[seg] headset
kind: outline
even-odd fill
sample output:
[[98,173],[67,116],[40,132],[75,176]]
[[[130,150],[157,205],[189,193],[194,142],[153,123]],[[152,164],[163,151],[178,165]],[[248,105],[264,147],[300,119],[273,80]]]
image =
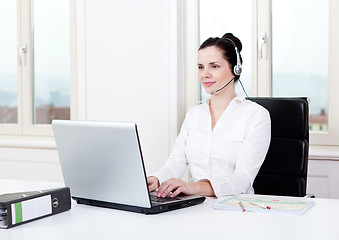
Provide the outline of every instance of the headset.
[[236,45],[233,40],[232,40],[229,38],[220,38],[227,41],[231,43],[235,49],[237,60],[237,62],[233,69],[233,74],[236,76],[240,76],[242,71],[242,67],[240,53]]
[[[235,76],[240,76],[242,71],[242,67],[240,53],[236,45],[233,40],[232,40],[228,38],[220,38],[227,41],[231,43],[235,49],[237,59],[237,63],[236,64],[233,68],[232,71]],[[221,88],[217,90],[211,92],[210,94],[212,95],[220,91],[226,87],[229,83],[235,79],[235,77],[233,77],[228,83]],[[248,95],[244,88],[244,87],[239,78],[238,80],[240,83],[243,90],[247,97],[248,97]]]

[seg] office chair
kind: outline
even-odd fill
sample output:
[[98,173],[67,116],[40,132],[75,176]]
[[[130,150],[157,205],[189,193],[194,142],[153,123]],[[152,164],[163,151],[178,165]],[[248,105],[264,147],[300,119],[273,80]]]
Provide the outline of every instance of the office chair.
[[267,97],[249,98],[248,99],[255,102],[264,107],[269,111],[271,119],[271,141],[268,152],[264,161],[254,182],[253,186],[256,194],[290,196],[303,197],[306,195],[307,175],[309,144],[309,113],[308,102],[306,98],[271,98]]

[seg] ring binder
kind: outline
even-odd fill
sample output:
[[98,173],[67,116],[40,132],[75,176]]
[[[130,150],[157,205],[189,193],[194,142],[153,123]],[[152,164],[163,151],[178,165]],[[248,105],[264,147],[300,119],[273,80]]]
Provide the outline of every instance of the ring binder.
[[0,228],[10,228],[16,226],[39,219],[56,214],[67,211],[71,209],[71,198],[70,189],[67,187],[60,188],[50,189],[45,190],[25,192],[6,194],[0,195]]

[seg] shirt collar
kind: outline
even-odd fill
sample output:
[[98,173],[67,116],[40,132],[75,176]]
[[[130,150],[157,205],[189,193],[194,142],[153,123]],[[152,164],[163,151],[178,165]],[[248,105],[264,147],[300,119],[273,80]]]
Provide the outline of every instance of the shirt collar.
[[238,95],[231,101],[239,102],[239,103],[245,100],[245,96],[243,95]]
[[[237,95],[236,97],[232,99],[230,103],[234,102],[239,103],[243,102],[245,100],[245,96],[243,95]],[[208,106],[209,106],[210,102],[210,99],[208,99],[202,103],[204,104]]]

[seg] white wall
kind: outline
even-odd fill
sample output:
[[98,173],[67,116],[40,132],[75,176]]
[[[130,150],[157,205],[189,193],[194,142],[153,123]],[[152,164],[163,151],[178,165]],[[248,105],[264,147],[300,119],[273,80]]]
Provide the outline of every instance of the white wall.
[[339,171],[339,160],[333,160],[323,159],[321,160],[309,160],[308,172],[307,193],[312,193],[318,198],[332,198],[339,199],[339,187],[338,189],[339,177],[338,173]]
[[61,169],[57,153],[55,149],[47,148],[17,147],[0,147],[0,167],[1,171],[0,176],[1,179],[17,179],[32,180],[55,181],[63,181]]
[[158,169],[166,160],[177,132],[177,108],[172,106],[177,106],[177,82],[183,80],[178,78],[175,65],[177,64],[176,46],[170,40],[177,35],[176,24],[176,1],[164,0],[145,0],[141,1],[135,0],[114,1],[106,0],[88,0],[83,4],[79,5],[79,10],[84,10],[83,19],[79,14],[78,23],[79,27],[78,44],[79,57],[86,60],[78,62],[79,72],[83,73],[79,83],[86,92],[83,99],[79,98],[80,104],[80,118],[91,120],[114,121],[131,121],[137,123],[139,131],[146,168],[149,173]]

